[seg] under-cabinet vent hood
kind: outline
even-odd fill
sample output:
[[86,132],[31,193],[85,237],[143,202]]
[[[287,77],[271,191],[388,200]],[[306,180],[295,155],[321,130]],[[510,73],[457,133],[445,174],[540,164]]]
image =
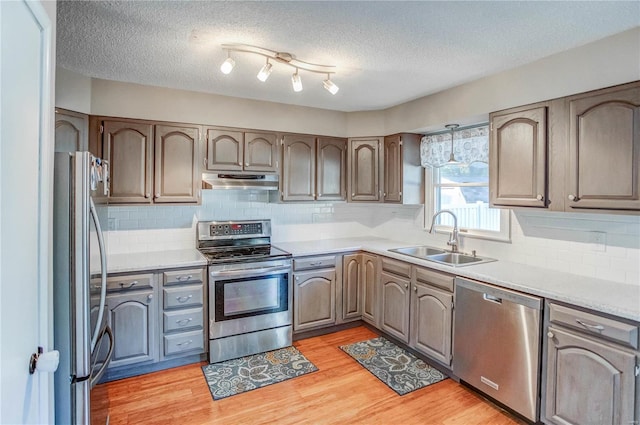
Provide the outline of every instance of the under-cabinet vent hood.
[[203,173],[203,189],[224,189],[247,190],[278,190],[278,174],[263,174],[259,175],[239,174],[207,173]]

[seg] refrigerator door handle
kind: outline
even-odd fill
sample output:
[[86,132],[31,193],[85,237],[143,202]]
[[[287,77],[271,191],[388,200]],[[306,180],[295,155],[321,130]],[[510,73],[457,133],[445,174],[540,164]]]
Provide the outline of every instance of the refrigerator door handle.
[[101,333],[101,338],[105,333],[109,339],[109,350],[105,359],[99,370],[91,376],[90,381],[90,388],[92,388],[96,385],[103,375],[106,370],[112,357],[114,349],[114,337],[111,328],[108,326],[106,326]]
[[91,216],[93,219],[95,225],[100,253],[101,267],[101,291],[100,302],[97,320],[91,341],[91,352],[93,352],[99,336],[104,313],[104,309],[106,301],[107,277],[107,272],[106,251],[102,231],[95,206],[93,199],[90,196],[90,206]]

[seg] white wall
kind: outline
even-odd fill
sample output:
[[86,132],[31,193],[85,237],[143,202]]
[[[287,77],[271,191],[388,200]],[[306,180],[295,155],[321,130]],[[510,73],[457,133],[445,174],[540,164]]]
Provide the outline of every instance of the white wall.
[[59,67],[57,69],[55,83],[56,93],[55,102],[56,106],[62,108],[82,113],[91,114],[91,78],[82,75]]

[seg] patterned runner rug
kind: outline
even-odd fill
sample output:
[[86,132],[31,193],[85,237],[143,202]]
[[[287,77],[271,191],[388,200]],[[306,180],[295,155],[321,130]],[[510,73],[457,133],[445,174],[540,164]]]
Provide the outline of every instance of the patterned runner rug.
[[318,370],[316,366],[308,360],[295,348],[291,346],[285,348],[208,365],[202,367],[203,372],[214,401],[230,396],[287,380]]
[[430,366],[410,353],[382,337],[376,338],[339,347],[356,360],[370,372],[397,393],[403,395],[426,386],[442,381],[447,377],[436,369]]

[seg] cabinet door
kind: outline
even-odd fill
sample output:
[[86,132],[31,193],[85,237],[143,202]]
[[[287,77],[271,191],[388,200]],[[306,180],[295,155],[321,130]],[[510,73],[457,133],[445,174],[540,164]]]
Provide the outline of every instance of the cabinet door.
[[299,331],[311,329],[317,327],[326,326],[335,324],[336,318],[335,304],[336,288],[336,278],[335,269],[328,270],[320,270],[298,273],[294,274],[295,283],[294,288],[294,331]]
[[285,135],[283,143],[283,164],[282,201],[311,201],[315,199],[316,142],[314,136]]
[[369,139],[350,139],[349,153],[350,157],[349,164],[349,201],[366,201],[368,202],[380,200],[379,180],[380,166],[380,146],[381,142],[380,138],[373,138]]
[[133,122],[103,121],[104,141],[106,148],[106,159],[110,161],[110,190],[109,203],[152,203],[152,158],[153,154],[152,147],[152,124]]
[[547,422],[561,425],[576,424],[634,424],[635,373],[635,355],[549,326],[549,343],[547,349],[546,404],[545,414]]
[[154,202],[159,203],[169,202],[194,203],[198,201],[200,179],[198,165],[198,159],[199,127],[183,127],[160,125],[155,125],[155,166],[154,170],[155,178],[155,188]]
[[409,289],[410,283],[409,279],[400,277],[383,271],[381,274],[382,306],[381,324],[382,330],[394,336],[405,343],[409,343],[409,309],[410,293]]
[[453,295],[418,282],[414,282],[411,304],[411,331],[410,346],[420,352],[446,365],[451,365],[452,318]]
[[350,255],[345,255],[343,261],[343,289],[342,294],[343,300],[342,304],[343,308],[342,315],[343,319],[357,319],[361,318],[362,312],[362,291],[361,254],[352,254]]
[[569,101],[570,121],[568,195],[567,211],[582,208],[640,210],[640,84],[631,88],[577,98]]
[[393,135],[384,138],[384,174],[383,197],[384,202],[392,202],[402,203],[403,172],[403,167],[402,140],[401,135]]
[[57,108],[55,110],[55,152],[67,152],[84,151],[88,150],[88,116],[81,114]]
[[317,175],[316,186],[317,190],[316,199],[321,200],[346,200],[346,171],[347,143],[346,139],[334,138],[317,138]]
[[278,170],[277,137],[275,133],[262,133],[246,132],[244,135],[244,171],[269,172],[275,172]]
[[236,131],[212,128],[207,128],[207,169],[217,171],[241,171],[243,168],[243,162],[244,134],[240,131]]
[[106,301],[108,308],[108,322],[113,332],[114,338],[114,353],[109,368],[144,362],[158,361],[157,333],[158,312],[156,299],[151,291],[144,292],[117,294],[109,294]]
[[508,113],[501,113],[491,116],[490,147],[490,202],[492,206],[506,206],[547,207],[547,109],[545,105],[532,108]]
[[377,256],[366,254],[362,254],[361,268],[362,294],[363,301],[362,304],[362,319],[375,326],[379,326],[377,322],[379,316],[378,312],[379,308],[378,282],[379,280],[377,274]]

